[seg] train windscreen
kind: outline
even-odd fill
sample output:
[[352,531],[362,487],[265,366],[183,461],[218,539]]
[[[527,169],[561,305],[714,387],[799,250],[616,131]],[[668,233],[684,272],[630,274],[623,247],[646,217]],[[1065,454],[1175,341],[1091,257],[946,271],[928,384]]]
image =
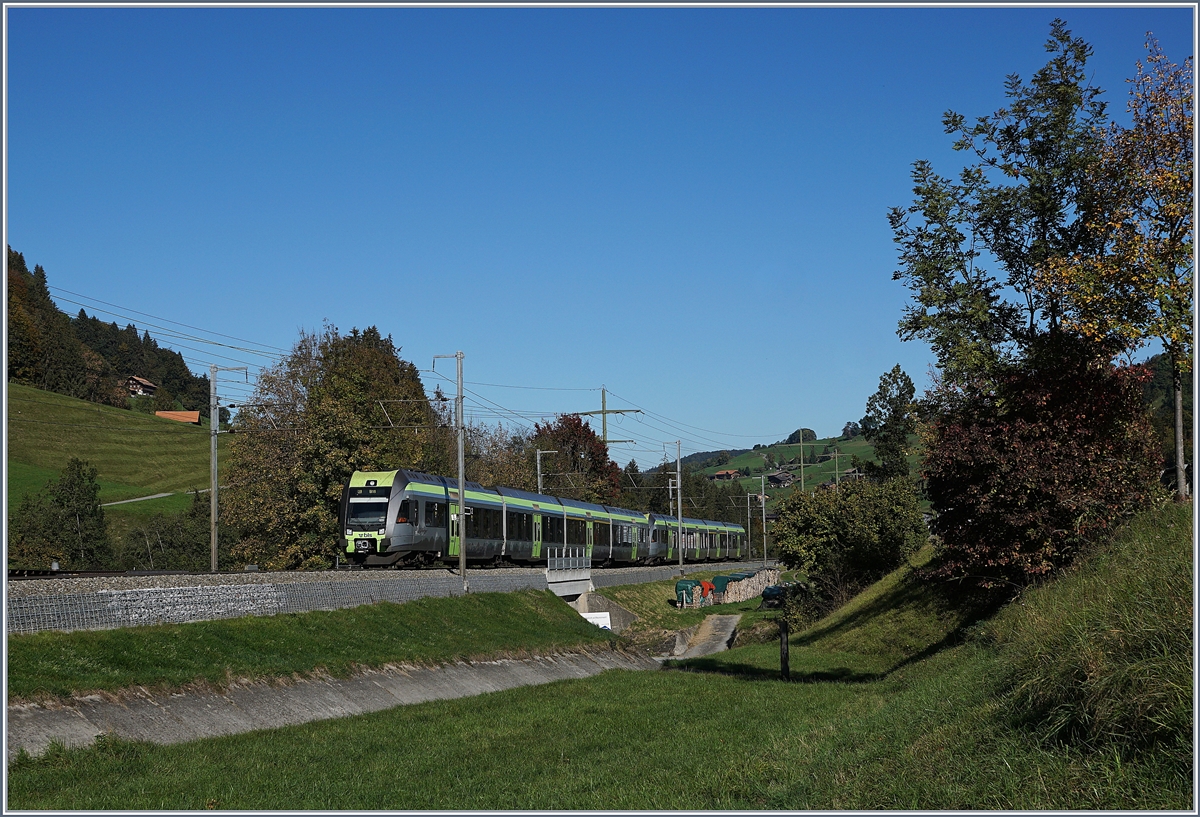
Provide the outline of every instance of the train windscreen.
[[355,500],[351,498],[347,514],[347,528],[363,530],[376,530],[385,526],[387,512],[387,500]]
[[353,530],[377,530],[385,527],[387,514],[389,487],[370,487],[350,489],[346,519],[346,526]]

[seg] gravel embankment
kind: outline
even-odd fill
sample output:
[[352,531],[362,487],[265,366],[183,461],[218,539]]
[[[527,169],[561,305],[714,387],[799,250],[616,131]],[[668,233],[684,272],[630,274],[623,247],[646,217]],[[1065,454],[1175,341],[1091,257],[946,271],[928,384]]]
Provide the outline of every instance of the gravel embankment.
[[[362,581],[398,578],[402,576],[440,577],[457,576],[456,572],[439,568],[414,571],[375,570],[246,572],[242,573],[139,575],[51,579],[10,579],[7,583],[7,594],[10,599],[142,589],[227,586],[232,585],[275,585],[307,582]],[[540,575],[545,573],[544,568],[507,568],[496,570],[467,571],[469,580],[474,576],[501,576]]]
[[[441,568],[428,568],[419,570],[268,571],[204,574],[137,575],[51,579],[8,579],[7,596],[12,599],[139,589],[202,587],[238,585],[275,585],[307,582],[364,581],[406,576],[439,577],[457,576],[457,571]],[[504,568],[468,569],[468,578],[537,575],[545,574],[545,567],[508,567]],[[673,565],[665,565],[658,568],[633,567],[592,570],[593,577],[608,577],[596,582],[597,586],[623,583],[617,577],[626,572],[632,574],[655,571],[671,572]],[[719,564],[688,564],[684,573],[701,570],[756,569],[759,564],[723,563]]]

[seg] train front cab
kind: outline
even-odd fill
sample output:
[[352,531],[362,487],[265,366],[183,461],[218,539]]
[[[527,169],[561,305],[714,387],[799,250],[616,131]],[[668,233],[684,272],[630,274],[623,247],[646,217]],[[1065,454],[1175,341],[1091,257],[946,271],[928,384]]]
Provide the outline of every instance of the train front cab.
[[385,566],[403,563],[423,563],[435,560],[447,550],[447,491],[442,478],[411,471],[398,470],[382,472],[355,472],[344,487],[339,522],[342,532],[340,560],[364,566]]

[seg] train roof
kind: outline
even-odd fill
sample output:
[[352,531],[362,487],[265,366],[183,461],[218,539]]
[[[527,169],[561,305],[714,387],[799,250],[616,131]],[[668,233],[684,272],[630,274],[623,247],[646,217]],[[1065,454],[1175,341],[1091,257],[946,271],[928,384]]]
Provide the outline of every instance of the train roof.
[[[545,506],[557,506],[586,514],[619,516],[648,521],[651,526],[659,522],[665,524],[676,523],[677,517],[661,514],[650,514],[614,506],[608,506],[506,487],[488,488],[477,482],[467,480],[465,484],[468,503],[475,501],[499,505],[501,496]],[[457,494],[458,483],[456,478],[450,478],[411,469],[396,469],[388,472],[355,472],[355,474],[395,474],[396,479],[406,482],[437,486],[449,494]],[[685,517],[684,524],[723,528],[733,530],[744,530],[744,526],[734,523]]]
[[[723,528],[734,530],[744,530],[743,526],[737,523],[732,523],[713,520],[707,520],[695,518],[684,517],[682,522],[686,525]],[[669,516],[665,514],[649,514],[651,526],[660,523],[665,525],[678,524],[678,518],[674,516]]]
[[604,513],[605,509],[604,506],[566,498],[558,498],[561,504],[567,507],[588,511]]
[[558,498],[552,496],[502,486],[496,488],[497,492],[503,496],[527,500],[531,502],[550,504],[561,504]]
[[605,510],[610,514],[616,516],[633,517],[644,521],[648,515],[644,512],[636,511],[630,509],[613,506],[603,506]]

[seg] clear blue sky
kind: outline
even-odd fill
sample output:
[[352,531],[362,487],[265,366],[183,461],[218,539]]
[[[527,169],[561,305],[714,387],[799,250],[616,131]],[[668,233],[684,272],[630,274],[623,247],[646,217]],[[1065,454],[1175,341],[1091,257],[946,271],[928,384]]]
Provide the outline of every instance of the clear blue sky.
[[[468,409],[481,420],[599,409],[601,384],[610,388],[609,408],[641,407],[654,414],[610,420],[609,436],[638,441],[612,450],[616,461],[654,465],[681,435],[684,453],[773,442],[803,424],[825,437],[861,417],[882,373],[899,362],[922,389],[932,357],[924,344],[900,342],[895,332],[907,291],[890,277],[897,262],[885,211],[910,202],[910,163],[928,158],[947,176],[963,167],[939,124],[947,108],[975,118],[1002,106],[1005,74],[1029,76],[1047,60],[1043,45],[1056,15],[1094,46],[1094,78],[1118,118],[1148,30],[1176,63],[1193,54],[1194,16],[1188,8],[1065,8],[665,9],[149,9],[7,8],[7,243],[46,270],[61,307],[147,327],[203,373],[210,363],[264,365],[270,358],[165,336],[155,324],[208,338],[218,332],[282,350],[326,319],[344,331],[376,324],[421,368],[461,348],[468,382],[537,388],[472,385]],[[231,383],[222,391],[237,400],[246,389]]]

